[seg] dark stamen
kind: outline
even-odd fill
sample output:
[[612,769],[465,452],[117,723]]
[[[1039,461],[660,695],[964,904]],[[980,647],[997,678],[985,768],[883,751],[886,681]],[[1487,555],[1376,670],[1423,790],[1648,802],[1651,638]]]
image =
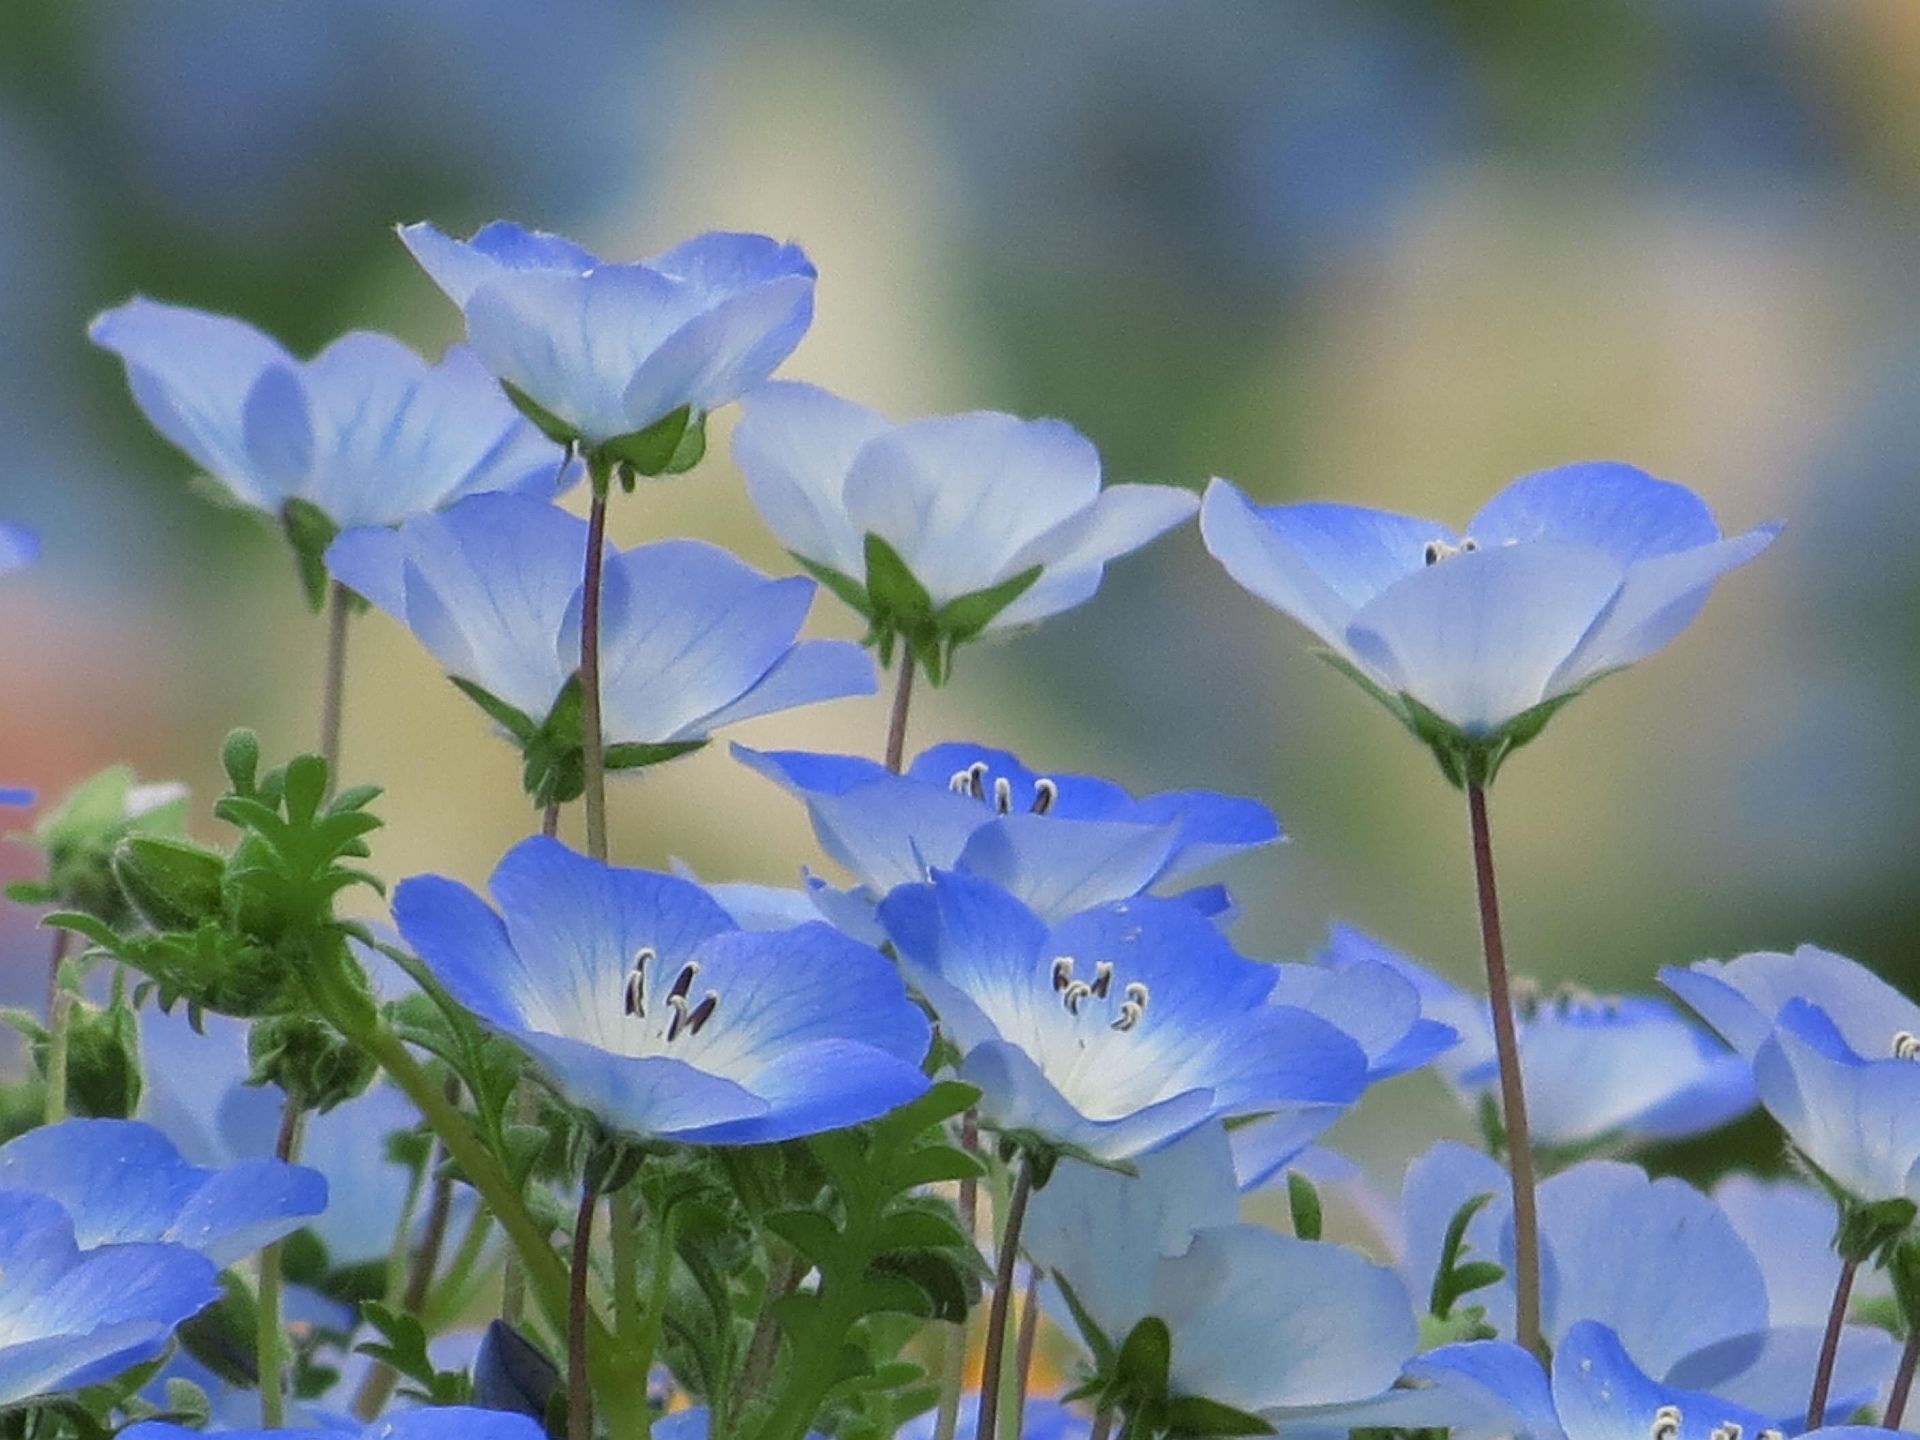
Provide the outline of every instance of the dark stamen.
[[1049,813],[1058,799],[1059,785],[1051,779],[1042,777],[1034,782],[1034,798],[1031,805],[1031,813],[1045,815]]
[[647,966],[656,958],[654,950],[647,946],[636,952],[632,969],[626,980],[624,999],[624,1009],[627,1016],[645,1018],[645,978]]
[[697,1035],[712,1016],[717,1006],[719,996],[717,991],[709,990],[701,1001],[687,1017],[687,1028],[689,1033]]

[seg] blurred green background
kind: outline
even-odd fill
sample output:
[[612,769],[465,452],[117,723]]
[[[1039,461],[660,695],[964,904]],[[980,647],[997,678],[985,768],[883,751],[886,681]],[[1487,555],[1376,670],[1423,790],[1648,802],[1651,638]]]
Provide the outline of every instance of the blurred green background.
[[[320,635],[274,532],[191,491],[188,463],[143,428],[114,361],[85,344],[87,318],[133,292],[242,314],[307,352],[348,327],[385,328],[436,352],[458,321],[391,235],[394,222],[428,217],[455,231],[506,215],[632,258],[709,227],[752,228],[803,241],[822,271],[816,328],[785,369],[897,415],[988,406],[1070,418],[1101,445],[1110,477],[1198,485],[1221,473],[1268,501],[1328,497],[1461,519],[1514,474],[1578,458],[1624,458],[1702,491],[1730,529],[1783,518],[1783,543],[1727,584],[1672,651],[1586,697],[1504,773],[1495,808],[1512,950],[1521,969],[1598,988],[1645,988],[1656,965],[1818,939],[1911,983],[1920,894],[1914,621],[1920,613],[1920,7],[1907,0],[1608,0],[1548,8],[1520,0],[1032,0],[654,4],[606,0],[6,0],[0,20],[0,516],[40,530],[46,558],[0,587],[4,779],[53,793],[115,758],[213,794],[219,735],[246,722],[279,754],[314,742]],[[1463,808],[1424,753],[1209,561],[1191,528],[1118,566],[1097,601],[1033,634],[965,655],[954,684],[918,707],[913,742],[969,736],[1144,789],[1201,785],[1268,798],[1293,841],[1230,868],[1253,954],[1301,954],[1342,916],[1463,979],[1478,965]],[[400,628],[375,615],[354,634],[345,751],[350,778],[388,785],[376,864],[393,877],[433,868],[475,882],[530,825],[511,755]],[[615,791],[617,858],[654,866],[680,856],[707,878],[785,881],[819,859],[800,809],[714,748]],[[719,416],[706,465],[617,505],[617,539],[698,534],[770,568],[791,569],[746,504]],[[740,732],[753,743],[877,751],[882,698],[778,716]],[[8,996],[37,996],[45,942],[16,907],[0,923]],[[1390,1091],[1417,1123],[1459,1123],[1420,1080]],[[856,633],[826,597],[815,628]]]

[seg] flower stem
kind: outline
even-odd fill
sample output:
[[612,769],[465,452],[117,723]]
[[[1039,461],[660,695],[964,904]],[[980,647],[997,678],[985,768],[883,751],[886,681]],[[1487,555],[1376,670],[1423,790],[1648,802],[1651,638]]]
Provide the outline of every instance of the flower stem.
[[51,1021],[60,990],[60,975],[62,966],[70,949],[73,933],[63,928],[54,930],[50,951],[47,973],[47,1013]]
[[46,1067],[46,1090],[44,1102],[44,1117],[47,1124],[58,1124],[67,1117],[68,1082],[72,1014],[76,1000],[75,992],[60,986],[54,996],[49,1019],[49,1033]]
[[573,1234],[567,1329],[568,1376],[568,1440],[593,1440],[592,1394],[589,1380],[587,1330],[589,1314],[588,1295],[591,1264],[591,1232],[598,1194],[591,1180],[584,1180]]
[[999,1242],[994,1289],[988,1315],[984,1361],[975,1440],[998,1440],[1001,1379],[1004,1367],[1008,1324],[1015,1279],[1019,1242],[1032,1185],[1030,1164],[1022,1160],[1010,1197]]
[[[444,1174],[434,1178],[422,1240],[400,1294],[388,1301],[397,1304],[403,1313],[421,1318],[449,1227],[452,1204],[452,1180]],[[390,1398],[399,1378],[393,1367],[381,1363],[370,1370],[351,1403],[354,1414],[364,1422],[370,1422],[380,1414]],[[411,1204],[403,1216],[400,1242],[402,1255],[411,1230]],[[429,1156],[426,1168],[428,1174],[433,1170],[437,1152]]]
[[1516,1343],[1536,1355],[1542,1355],[1540,1253],[1533,1155],[1495,878],[1494,861],[1485,790],[1478,782],[1467,785],[1479,914],[1497,1056],[1511,1187],[1515,1245]]
[[[969,1329],[966,1320],[953,1325],[943,1362],[940,1396],[933,1440],[953,1440],[957,1432],[960,1403],[966,1375]],[[962,1231],[971,1243],[978,1244],[979,1181],[973,1176],[960,1180],[958,1187],[958,1207]],[[962,1119],[960,1140],[963,1152],[976,1157],[979,1151],[977,1110],[969,1109]]]
[[1900,1430],[1915,1377],[1916,1369],[1920,1367],[1920,1324],[1910,1328],[1881,1426],[1889,1430]]
[[548,803],[543,809],[542,816],[541,833],[543,837],[550,839],[556,837],[561,808],[557,801]]
[[582,737],[587,849],[591,858],[605,862],[607,855],[605,774],[600,692],[600,629],[606,517],[608,498],[605,486],[596,478],[590,512],[582,592],[580,677],[582,706]]
[[[1846,1317],[1849,1300],[1859,1261],[1851,1258],[1844,1258],[1837,1280],[1814,1377],[1807,1410],[1807,1430],[1818,1429],[1824,1422],[1830,1388]],[[1888,1421],[1889,1429],[1897,1422]]]
[[[281,1317],[281,1242],[275,1242],[261,1250],[256,1315],[256,1346],[259,1374],[261,1426],[268,1431],[285,1427],[285,1369],[286,1355]],[[275,1158],[284,1163],[292,1163],[297,1153],[303,1110],[296,1098],[290,1094],[285,1101],[275,1148]]]
[[336,580],[329,589],[327,613],[327,634],[320,723],[320,753],[327,763],[330,782],[337,790],[341,743],[348,629],[351,612],[351,592]]
[[1111,1435],[1113,1425],[1114,1413],[1111,1409],[1104,1409],[1097,1413],[1090,1440],[1108,1440]]
[[885,763],[888,770],[896,774],[902,771],[909,713],[914,681],[915,663],[910,650],[901,654],[898,677],[892,703],[885,755]]
[[447,1327],[474,1298],[470,1293],[483,1277],[474,1275],[475,1267],[480,1261],[492,1228],[492,1216],[485,1206],[475,1206],[464,1234],[444,1274],[427,1299],[421,1319],[429,1334],[436,1334]]
[[1033,1270],[1024,1296],[1020,1324],[1016,1341],[1015,1407],[1012,1422],[1013,1440],[1021,1440],[1037,1342],[1040,1313],[1040,1291],[1044,1275],[1036,1265]]

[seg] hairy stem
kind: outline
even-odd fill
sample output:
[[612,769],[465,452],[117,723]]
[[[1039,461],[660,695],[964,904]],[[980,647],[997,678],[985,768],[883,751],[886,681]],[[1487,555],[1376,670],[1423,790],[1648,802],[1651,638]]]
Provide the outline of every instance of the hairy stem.
[[[1845,1258],[1836,1284],[1810,1394],[1807,1413],[1807,1430],[1818,1429],[1824,1422],[1833,1373],[1844,1328],[1851,1291],[1859,1263],[1857,1259]],[[1898,1422],[1889,1420],[1889,1428]]]
[[547,803],[543,808],[541,830],[542,836],[550,839],[556,837],[561,808],[558,801]]
[[[274,1242],[260,1252],[256,1316],[256,1348],[259,1376],[261,1428],[272,1430],[285,1427],[286,1353],[281,1316],[281,1242]],[[275,1158],[284,1163],[292,1163],[297,1153],[303,1109],[291,1094],[285,1100],[275,1148]]]
[[[443,1174],[434,1179],[420,1247],[415,1253],[403,1289],[394,1299],[405,1314],[422,1317],[449,1225],[452,1205],[452,1180]],[[354,1414],[363,1421],[371,1422],[384,1409],[398,1381],[398,1373],[390,1366],[380,1363],[369,1372],[351,1403]],[[411,1231],[411,1204],[402,1220],[402,1247]],[[435,1167],[435,1154],[430,1156],[425,1171],[430,1174]]]
[[584,1181],[573,1234],[567,1330],[568,1440],[593,1440],[593,1405],[589,1374],[587,1329],[589,1317],[588,1298],[591,1264],[591,1230],[599,1193],[590,1180]]
[[600,668],[600,633],[605,531],[608,498],[604,487],[596,480],[590,513],[582,592],[580,677],[582,704],[584,791],[588,855],[597,860],[607,860],[605,772],[601,709]]
[[46,1003],[47,1012],[50,1023],[60,992],[60,975],[62,966],[70,950],[73,932],[63,929],[54,929],[47,970]]
[[44,1099],[44,1120],[48,1125],[60,1123],[67,1117],[69,1063],[72,1017],[76,999],[74,992],[63,987],[56,989],[51,1008],[46,1066],[46,1091]]
[[888,770],[896,774],[902,771],[909,713],[914,681],[915,663],[910,650],[901,654],[898,677],[892,703],[885,755],[885,763]]
[[1506,1133],[1515,1243],[1516,1343],[1536,1355],[1542,1355],[1540,1259],[1534,1160],[1526,1107],[1515,1019],[1500,916],[1486,797],[1482,785],[1472,782],[1467,786],[1479,914],[1491,1011],[1497,1051],[1504,1128]]
[[1031,1374],[1036,1352],[1040,1314],[1040,1292],[1044,1274],[1037,1266],[1033,1270],[1024,1297],[1016,1343],[1015,1406],[1012,1425],[1013,1440],[1020,1440],[1024,1424],[1024,1416],[1030,1388]]
[[1008,1325],[1015,1279],[1019,1242],[1031,1189],[1031,1166],[1023,1160],[1016,1176],[1000,1236],[994,1289],[988,1313],[984,1362],[975,1440],[998,1440],[1001,1380],[1004,1368]]
[[320,720],[320,753],[327,763],[330,782],[337,788],[341,746],[348,630],[351,613],[351,592],[339,582],[334,582],[328,591],[327,632]]
[[1915,1377],[1916,1369],[1920,1367],[1920,1326],[1912,1326],[1909,1331],[1889,1398],[1886,1413],[1881,1423],[1887,1430],[1897,1430],[1901,1427]]

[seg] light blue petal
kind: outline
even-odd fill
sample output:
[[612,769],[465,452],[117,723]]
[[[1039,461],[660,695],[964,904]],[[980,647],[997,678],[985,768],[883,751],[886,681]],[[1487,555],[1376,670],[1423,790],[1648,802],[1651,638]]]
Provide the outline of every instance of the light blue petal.
[[[1709,1392],[1746,1410],[1769,1416],[1777,1427],[1796,1433],[1805,1429],[1810,1377],[1815,1373],[1824,1342],[1825,1318],[1818,1323],[1770,1329],[1732,1338],[1685,1358],[1663,1377],[1668,1385]],[[1857,1325],[1846,1327],[1831,1378],[1828,1414],[1845,1417],[1874,1401],[1897,1365],[1901,1345],[1885,1330]]]
[[874,694],[878,687],[872,659],[861,646],[849,641],[801,641],[781,657],[756,683],[733,702],[705,717],[700,726],[707,733],[746,719],[834,699]]
[[1326,1106],[1262,1116],[1234,1128],[1230,1136],[1234,1166],[1239,1188],[1249,1193],[1263,1188],[1284,1174],[1343,1113],[1338,1107]]
[[1152,1310],[1167,1321],[1173,1336],[1171,1383],[1173,1394],[1202,1396],[1249,1411],[1272,1412],[1363,1399],[1387,1388],[1418,1349],[1418,1331],[1405,1288],[1393,1273],[1340,1246],[1299,1240],[1252,1224],[1202,1229],[1185,1255],[1157,1262]]
[[1647,1440],[1658,1412],[1669,1405],[1679,1411],[1678,1440],[1710,1440],[1717,1427],[1734,1423],[1746,1434],[1757,1434],[1775,1423],[1767,1417],[1714,1397],[1657,1383],[1637,1364],[1620,1337],[1605,1324],[1586,1319],[1572,1326],[1556,1350],[1553,1371],[1553,1398],[1567,1440]]
[[1482,547],[1543,541],[1587,545],[1605,550],[1625,565],[1710,544],[1721,539],[1720,529],[1704,502],[1691,491],[1620,462],[1583,462],[1534,473],[1515,481],[1486,504],[1474,518],[1467,530]]
[[1751,1056],[1772,1031],[1775,1019],[1788,1003],[1798,998],[1824,1011],[1858,1058],[1877,1059],[1892,1056],[1892,1037],[1901,1030],[1920,1035],[1920,1006],[1859,963],[1815,946],[1803,945],[1790,954],[1758,951],[1724,962],[1705,959],[1684,970],[1663,970],[1660,978],[1740,1051]]
[[600,264],[592,254],[563,237],[527,230],[512,222],[494,221],[465,242],[450,239],[430,223],[422,222],[398,227],[399,237],[430,277],[462,309],[478,286],[509,271],[548,269],[584,273]]
[[461,1005],[493,1026],[518,1029],[528,1026],[537,1012],[544,1020],[554,1018],[537,998],[539,982],[514,951],[502,921],[479,896],[461,884],[435,875],[403,880],[394,893],[393,915],[406,943]]
[[569,1102],[593,1113],[611,1129],[640,1139],[694,1137],[726,1123],[756,1120],[769,1112],[769,1103],[733,1080],[708,1073],[683,1060],[659,1056],[629,1057],[589,1042],[540,1031],[523,1029],[501,1031],[528,1052],[559,1094]]
[[263,370],[248,392],[242,410],[243,441],[255,476],[265,497],[283,499],[302,493],[322,441],[316,441],[309,397],[302,377],[288,365],[274,364]]
[[1388,966],[1355,964],[1344,969],[1295,964],[1275,965],[1276,981],[1272,995],[1273,1003],[1296,1006],[1327,1021],[1353,1038],[1365,1052],[1372,1078],[1384,1078],[1385,1072],[1376,1068],[1408,1035],[1420,1021],[1420,997],[1411,984]]
[[1244,588],[1295,620],[1341,654],[1347,653],[1347,629],[1357,612],[1395,583],[1423,567],[1425,546],[1435,539],[1452,545],[1456,538],[1448,527],[1424,519],[1357,507],[1327,504],[1257,507],[1232,483],[1216,478],[1208,487],[1201,507],[1200,528],[1208,550]]
[[891,427],[882,415],[819,388],[792,382],[771,382],[742,396],[742,416],[732,432],[732,455],[746,479],[748,494],[761,517],[786,550],[858,580],[865,578],[864,536],[854,528],[844,506],[844,482],[862,445]]
[[1360,1402],[1311,1411],[1289,1424],[1289,1432],[1342,1437],[1354,1429],[1446,1430],[1450,1440],[1563,1440],[1546,1375],[1535,1358],[1515,1345],[1497,1340],[1446,1345],[1408,1362],[1399,1383],[1379,1395]]
[[865,757],[816,754],[796,751],[758,751],[737,743],[730,747],[735,758],[801,798],[814,794],[836,795],[845,793],[873,781],[885,779],[889,772],[879,763]]
[[995,883],[1018,898],[1043,919],[1054,923],[1086,909],[1139,894],[1164,874],[1180,837],[1174,825],[1151,826],[1097,821],[1064,821],[1049,815],[1011,814],[993,817],[973,832],[954,863],[956,867]]
[[930,1083],[921,1066],[856,1039],[830,1039],[786,1049],[751,1075],[751,1092],[769,1107],[761,1117],[684,1130],[679,1137],[689,1144],[758,1144],[778,1142],[839,1129],[873,1120],[924,1095]]
[[1454,555],[1397,582],[1358,611],[1346,633],[1349,650],[1387,690],[1408,695],[1469,735],[1484,735],[1559,693],[1552,687],[1556,672],[1619,590],[1625,571],[1609,554],[1596,548],[1544,542]]
[[89,329],[90,339],[123,359],[136,403],[158,431],[250,506],[276,511],[286,493],[257,472],[246,438],[245,406],[257,382],[271,366],[291,367],[294,362],[284,349],[264,333],[236,319],[137,298],[96,318]]
[[878,919],[897,949],[905,976],[929,999],[946,1032],[964,1051],[987,1042],[999,1034],[982,1009],[1013,1005],[1011,998],[1035,983],[1048,937],[1047,927],[1025,907],[990,882],[958,874],[943,874],[936,883],[898,888],[878,906]]
[[406,589],[407,541],[395,530],[380,526],[345,530],[336,537],[325,552],[325,563],[332,577],[404,625],[406,621]]
[[[1198,509],[1198,496],[1176,485],[1118,484],[1105,487],[1085,517],[1033,542],[1023,560],[1047,565],[1041,577],[988,623],[991,632],[1032,624],[1087,600],[1096,591],[1107,564],[1140,548],[1190,518]],[[1062,552],[1060,542],[1072,536],[1072,544]]]
[[1831,1058],[1791,1027],[1812,1017],[1796,1015],[1794,1004],[1811,1011],[1803,1002],[1791,1002],[1782,1015],[1783,1024],[1755,1055],[1754,1070],[1761,1101],[1794,1141],[1834,1181],[1859,1199],[1876,1200],[1907,1196],[1920,1199],[1914,1171],[1920,1163],[1920,1066],[1901,1060],[1848,1063]]
[[714,231],[698,235],[644,261],[649,268],[697,287],[710,302],[718,302],[784,279],[815,279],[817,271],[800,246],[757,233]]
[[978,412],[911,422],[872,439],[860,451],[846,480],[844,495],[849,518],[859,533],[876,533],[891,544],[938,605],[996,585],[1035,562],[1025,555],[1029,544],[1095,505],[1100,493],[1100,459],[1091,442],[1063,421],[1024,421],[1006,414]]
[[[983,766],[982,787],[988,805],[993,805],[999,779],[1007,780],[1012,810],[1027,813],[1038,797],[1040,779],[1051,780],[1057,789],[1047,813],[1053,819],[1139,821],[1139,810],[1149,802],[1136,802],[1124,788],[1101,777],[1036,771],[1010,751],[964,742],[943,742],[923,751],[906,770],[909,777],[939,788],[949,788],[972,767]],[[1174,818],[1159,814],[1152,819],[1156,824]]]
[[1176,822],[1180,829],[1180,844],[1164,878],[1181,876],[1252,848],[1284,840],[1284,834],[1271,809],[1260,801],[1206,791],[1176,791],[1147,796],[1136,803],[1131,818],[1148,823]]
[[764,383],[798,345],[813,320],[814,277],[810,273],[784,275],[732,296],[711,303],[664,339],[640,366],[623,392],[622,403],[631,429],[642,429],[685,405],[699,417],[738,398],[745,391]]
[[1769,1298],[1768,1317],[1773,1326],[1823,1325],[1826,1319],[1842,1265],[1831,1244],[1837,1218],[1834,1201],[1808,1184],[1791,1180],[1765,1180],[1738,1174],[1721,1179],[1712,1195],[1763,1268]]
[[845,793],[816,795],[807,801],[817,837],[826,853],[878,893],[924,880],[930,870],[955,866],[972,834],[992,816],[975,801],[940,789],[889,778]]
[[1015,1046],[996,1039],[970,1048],[959,1070],[960,1078],[981,1090],[980,1115],[988,1128],[1038,1135],[1102,1161],[1126,1162],[1175,1141],[1217,1114],[1211,1091],[1191,1090],[1171,1095],[1116,1119],[1100,1120],[1089,1118],[1067,1101],[1027,1054]]
[[[526,1415],[461,1406],[425,1406],[420,1408],[395,1410],[359,1430],[335,1428],[260,1430],[221,1430],[228,1440],[343,1440],[347,1436],[357,1436],[359,1440],[544,1440],[544,1428]],[[147,1420],[120,1432],[127,1440],[193,1440],[205,1432]]]

